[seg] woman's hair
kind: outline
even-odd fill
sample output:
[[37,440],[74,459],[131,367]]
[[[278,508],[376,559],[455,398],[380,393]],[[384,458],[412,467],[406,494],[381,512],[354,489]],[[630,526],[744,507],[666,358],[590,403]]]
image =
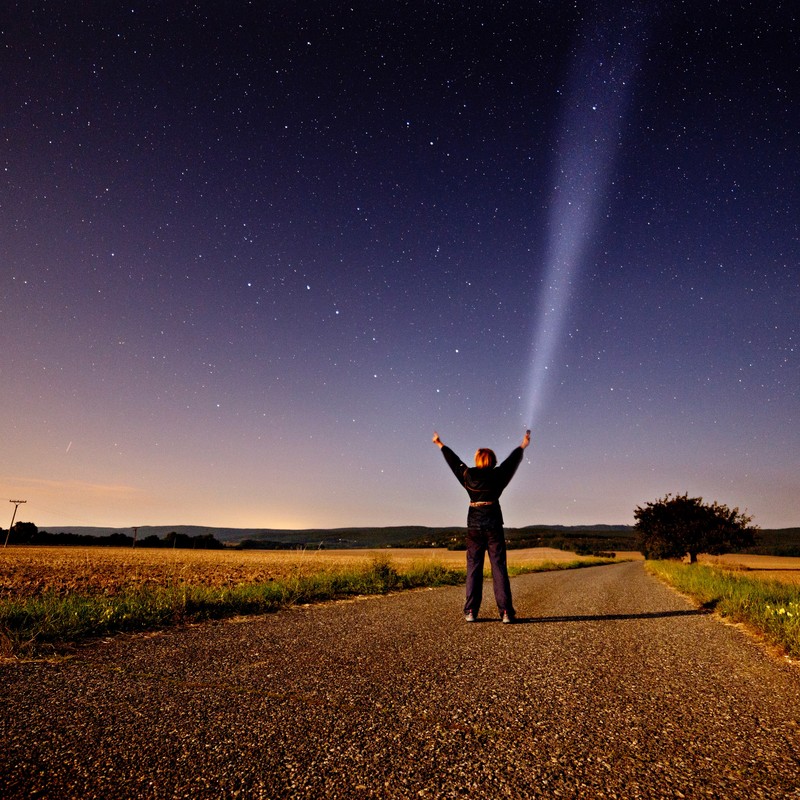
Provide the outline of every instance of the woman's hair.
[[492,468],[496,466],[497,460],[495,454],[491,449],[485,448],[479,448],[475,454],[475,463],[477,467],[490,467]]

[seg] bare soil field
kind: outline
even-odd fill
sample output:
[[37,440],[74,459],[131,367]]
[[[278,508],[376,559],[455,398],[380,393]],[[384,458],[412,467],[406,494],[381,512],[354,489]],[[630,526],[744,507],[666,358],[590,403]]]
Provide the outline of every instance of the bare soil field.
[[800,584],[800,558],[762,555],[732,554],[725,554],[718,556],[699,555],[698,560],[702,563],[720,567],[745,574],[749,577],[760,578],[766,580],[776,580],[787,583]]
[[[435,560],[449,567],[464,567],[465,552],[435,548],[419,549],[310,550],[299,551],[253,550],[187,550],[183,549],[79,547],[9,547],[0,553],[0,599],[37,596],[45,592],[113,595],[121,591],[139,586],[174,585],[234,586],[245,583],[257,583],[289,577],[301,577],[325,571],[367,564],[376,559],[387,559],[400,571],[412,564]],[[585,560],[572,553],[550,548],[531,548],[509,551],[509,564],[513,566],[547,561],[558,562]]]

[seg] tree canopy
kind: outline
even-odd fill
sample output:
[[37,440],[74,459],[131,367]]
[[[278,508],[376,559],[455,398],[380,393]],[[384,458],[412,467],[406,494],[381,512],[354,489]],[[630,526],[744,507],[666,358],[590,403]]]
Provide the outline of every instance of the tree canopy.
[[646,558],[661,559],[680,559],[688,554],[691,563],[696,562],[698,553],[719,554],[753,545],[755,526],[750,525],[752,517],[716,502],[712,504],[704,503],[701,497],[690,498],[687,494],[673,496],[669,494],[662,498],[636,508],[634,514],[636,520],[635,531],[640,549]]

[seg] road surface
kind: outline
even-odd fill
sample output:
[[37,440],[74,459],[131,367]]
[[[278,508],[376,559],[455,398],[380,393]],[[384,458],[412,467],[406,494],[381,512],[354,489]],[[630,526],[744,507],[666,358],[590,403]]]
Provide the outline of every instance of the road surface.
[[523,576],[512,581],[520,622],[509,627],[496,619],[488,583],[480,621],[467,625],[461,615],[462,587],[427,590],[292,609],[268,616],[209,623],[150,634],[124,635],[79,649],[77,657],[58,663],[7,663],[0,668],[3,707],[0,713],[0,793],[7,798],[413,798],[800,798],[800,669],[768,653],[744,633],[705,614],[645,573],[641,562],[579,570]]

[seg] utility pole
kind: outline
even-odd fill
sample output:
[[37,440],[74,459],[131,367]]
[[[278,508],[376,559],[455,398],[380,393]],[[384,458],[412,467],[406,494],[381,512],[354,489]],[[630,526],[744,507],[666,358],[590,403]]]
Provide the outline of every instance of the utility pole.
[[19,505],[28,502],[25,500],[10,500],[8,501],[15,504],[14,511],[12,517],[11,524],[10,524],[4,544],[4,550],[7,546],[11,529],[13,526],[17,511]]
[[133,527],[132,529],[134,533],[133,538],[133,542],[132,547],[134,548],[136,547],[138,531],[138,527]]

